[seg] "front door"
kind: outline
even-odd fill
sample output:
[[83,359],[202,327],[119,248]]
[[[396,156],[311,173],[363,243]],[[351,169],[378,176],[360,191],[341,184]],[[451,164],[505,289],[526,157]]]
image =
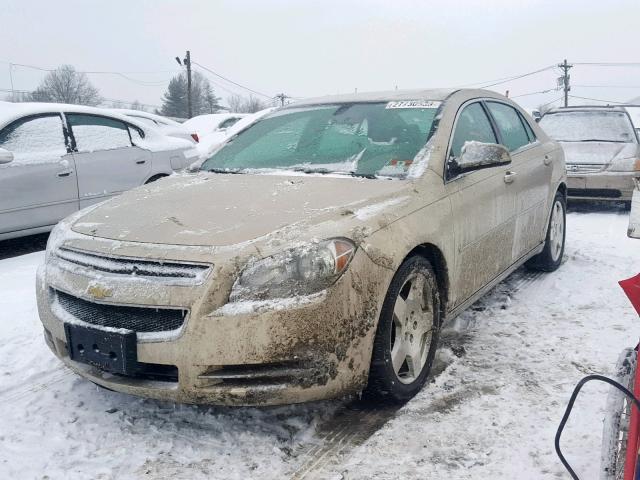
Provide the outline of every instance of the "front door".
[[75,167],[72,155],[68,154],[62,120],[60,114],[46,114],[26,117],[13,122],[0,131],[0,146],[14,154],[13,162],[0,165],[0,234],[7,234],[35,228],[52,226],[65,217],[78,210],[78,191]]
[[[510,266],[512,246],[514,241],[516,214],[516,194],[512,184],[511,165],[502,165],[472,171],[447,180],[455,189],[452,196],[452,206],[456,247],[455,276],[457,283],[455,305],[462,303]],[[479,101],[463,106],[456,120],[449,155],[450,159],[458,158],[465,142],[472,141],[494,144],[498,143],[497,135],[484,107]]]
[[82,208],[143,184],[151,172],[151,153],[133,144],[127,124],[116,119],[94,115],[70,113],[66,115],[72,132],[74,143],[74,151],[73,155],[77,169],[80,204]]
[[516,195],[516,225],[512,256],[512,262],[516,262],[541,243],[546,233],[547,215],[547,202],[550,194],[553,154],[550,147],[546,148],[538,142],[526,119],[512,106],[498,101],[486,101],[487,108],[494,120],[500,137],[499,141],[510,151],[512,159],[511,171],[515,174],[513,185]]

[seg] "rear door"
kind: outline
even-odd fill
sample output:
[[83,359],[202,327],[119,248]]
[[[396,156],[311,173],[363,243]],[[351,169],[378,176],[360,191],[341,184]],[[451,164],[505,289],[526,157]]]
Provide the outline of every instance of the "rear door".
[[91,114],[65,113],[70,127],[73,141],[74,157],[78,175],[78,188],[81,208],[103,200],[143,184],[151,175],[151,153],[135,145],[132,139],[128,124],[117,119]]
[[516,210],[515,235],[512,254],[512,262],[515,262],[542,242],[545,234],[547,219],[547,202],[550,192],[552,169],[552,153],[537,141],[531,128],[524,117],[511,105],[502,102],[490,100],[485,102],[489,112],[493,118],[498,132],[500,142],[510,151],[512,158],[512,164],[510,169],[513,174],[513,182],[512,187],[516,196]]
[[0,165],[0,233],[4,234],[34,228],[51,226],[78,209],[78,193],[75,168],[72,155],[68,153],[66,138],[60,114],[53,113],[30,116],[17,120],[0,130],[0,147],[13,152],[14,160],[7,164]]
[[[452,197],[452,202],[456,248],[457,290],[459,294],[456,299],[456,305],[469,298],[511,265],[511,254],[515,231],[516,208],[515,203],[516,194],[510,181],[510,165],[502,165],[472,171],[452,178],[445,172],[445,180],[456,187]],[[498,136],[482,102],[474,100],[461,108],[456,119],[448,156],[450,160],[458,158],[465,142],[472,141],[494,144],[498,143]]]

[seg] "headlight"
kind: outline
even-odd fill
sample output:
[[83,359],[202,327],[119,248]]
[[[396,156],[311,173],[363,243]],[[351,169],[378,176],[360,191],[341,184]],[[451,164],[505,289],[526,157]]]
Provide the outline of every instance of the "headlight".
[[234,285],[230,297],[230,301],[247,300],[260,300],[276,298],[284,298],[315,293],[327,288],[335,282],[345,271],[355,251],[355,245],[348,239],[331,239],[296,248],[256,261],[247,265]]
[[640,158],[626,158],[618,160],[614,160],[609,168],[610,171],[625,172],[631,172],[640,171]]

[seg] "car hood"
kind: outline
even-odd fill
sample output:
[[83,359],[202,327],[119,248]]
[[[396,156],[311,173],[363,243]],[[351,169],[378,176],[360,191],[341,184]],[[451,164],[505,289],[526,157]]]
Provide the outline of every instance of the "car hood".
[[631,143],[603,142],[559,142],[564,150],[566,164],[596,164],[605,165],[610,163],[617,158],[624,158],[633,157],[637,151],[638,145]]
[[[410,182],[343,177],[319,176],[297,176],[199,173],[194,175],[176,175],[125,193],[112,199],[80,216],[72,226],[74,232],[92,236],[124,241],[180,245],[235,246],[294,227],[303,232],[322,221],[339,220],[348,215],[365,222],[378,210],[404,202],[409,198],[400,193]],[[341,234],[334,231],[328,235]]]

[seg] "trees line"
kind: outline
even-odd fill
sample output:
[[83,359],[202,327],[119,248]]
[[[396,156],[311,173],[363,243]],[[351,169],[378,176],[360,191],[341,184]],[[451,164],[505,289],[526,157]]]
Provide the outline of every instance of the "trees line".
[[[108,104],[111,108],[126,108],[150,111],[167,116],[181,118],[187,118],[188,114],[187,99],[187,78],[184,72],[176,75],[171,79],[162,98],[162,104],[159,108],[141,103],[137,100],[129,104],[123,101],[109,99],[102,97],[99,91],[91,82],[85,73],[77,71],[72,65],[62,65],[45,76],[37,88],[30,92],[12,90],[6,100],[16,102],[43,102],[64,103],[95,106]],[[235,94],[230,96],[226,99],[226,106],[221,103],[221,98],[216,96],[210,81],[198,72],[194,72],[192,79],[192,110],[194,116],[204,114],[216,113],[222,110],[228,110],[238,113],[252,113],[268,107],[268,103],[252,95],[247,97]]]

